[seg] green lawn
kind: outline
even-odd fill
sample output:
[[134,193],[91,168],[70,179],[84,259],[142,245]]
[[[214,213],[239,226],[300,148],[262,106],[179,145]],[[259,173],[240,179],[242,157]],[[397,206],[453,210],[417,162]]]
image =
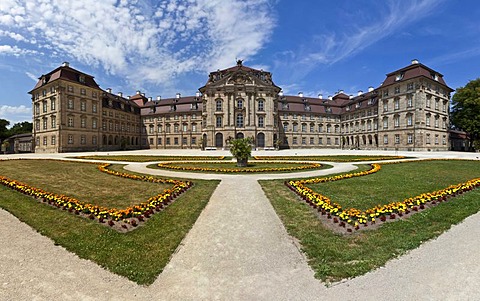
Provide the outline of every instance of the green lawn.
[[[120,233],[96,222],[38,202],[31,198],[0,185],[0,207],[10,212],[43,235],[49,237],[56,243],[77,254],[82,258],[91,260],[113,272],[126,277],[139,284],[151,284],[166,265],[175,250],[188,232],[207,203],[219,181],[194,180],[195,185],[164,210],[152,216],[144,225],[133,231],[126,233]],[[81,187],[87,183],[94,186],[98,183],[102,185],[102,189],[91,191],[89,200],[100,198],[103,189],[117,195],[118,191],[125,189],[134,195],[140,197],[144,190],[148,191],[154,185],[158,191],[158,185],[146,182],[123,179],[113,176],[109,176],[99,171],[90,173],[92,166],[95,170],[95,165],[82,163],[67,163],[47,160],[39,163],[25,160],[7,161],[11,168],[16,164],[16,169],[21,170],[28,164],[45,164],[44,168],[36,170],[30,166],[29,177],[40,179],[44,183],[38,183],[42,189],[47,185],[53,185],[58,193],[63,188],[55,186],[58,181],[52,176],[48,176],[42,179],[47,170],[52,171],[62,177],[62,181],[73,181]],[[110,183],[102,182],[104,177],[110,177]],[[128,190],[129,185],[140,185]],[[0,162],[0,166],[4,166],[5,162]],[[0,173],[5,174],[3,167]],[[117,165],[114,169],[121,168]]]
[[[436,237],[455,224],[480,210],[480,189],[472,191],[411,216],[407,219],[385,224],[375,230],[367,230],[348,235],[334,233],[323,225],[311,208],[297,198],[295,194],[286,188],[282,180],[260,181],[264,191],[290,234],[298,239],[317,277],[328,283],[351,277],[359,276],[375,268],[382,266],[389,260],[417,247],[425,241]],[[380,200],[402,199],[406,195],[413,196],[421,192],[426,192],[480,176],[480,162],[450,161],[428,161],[426,162],[405,163],[382,166],[382,170],[376,174],[372,175],[310,186],[315,186],[316,191],[327,196],[334,194],[337,201],[346,208],[348,204],[360,205],[375,204]],[[328,186],[333,183],[337,186]]]

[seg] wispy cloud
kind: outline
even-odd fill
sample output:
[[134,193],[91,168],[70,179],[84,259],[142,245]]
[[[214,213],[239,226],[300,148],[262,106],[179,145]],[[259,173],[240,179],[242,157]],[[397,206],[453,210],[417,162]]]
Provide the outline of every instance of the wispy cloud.
[[295,53],[293,60],[297,68],[292,70],[300,70],[292,76],[300,78],[305,76],[320,65],[331,65],[355,55],[366,48],[371,46],[383,39],[399,31],[403,28],[426,17],[437,9],[444,0],[393,0],[385,2],[377,2],[382,6],[376,8],[383,11],[371,11],[359,12],[366,15],[373,14],[378,16],[365,25],[358,23],[355,17],[350,17],[348,29],[342,28],[342,32],[328,32],[320,33],[315,38],[316,43],[309,41],[311,46],[302,45],[300,51],[290,52],[288,54]]
[[478,45],[474,45],[471,48],[459,51],[453,52],[443,55],[434,58],[428,61],[430,65],[440,65],[456,63],[456,62],[471,58],[478,57],[480,56],[480,46]]
[[54,0],[50,1],[36,0],[2,0],[0,4],[0,35],[8,36],[19,46],[7,45],[0,46],[0,54],[11,55],[29,55],[36,49],[50,57],[57,57],[62,60],[71,58],[85,64],[103,68],[108,74],[119,75],[127,78],[130,83],[138,84],[149,83],[161,84],[178,75],[190,72],[203,72],[231,65],[236,57],[247,58],[256,54],[268,41],[275,25],[268,0],[236,0],[232,1],[210,0],[167,0],[161,1],[113,0]]
[[31,121],[31,119],[32,109],[23,105],[17,106],[1,105],[0,108],[0,119],[5,119],[9,121],[10,121],[11,125],[18,122],[27,121]]

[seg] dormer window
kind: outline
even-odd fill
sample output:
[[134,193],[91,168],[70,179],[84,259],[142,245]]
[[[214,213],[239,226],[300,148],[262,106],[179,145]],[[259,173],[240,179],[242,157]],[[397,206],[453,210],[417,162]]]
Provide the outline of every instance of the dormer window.
[[404,76],[404,73],[399,73],[398,75],[397,73],[395,80],[398,81],[402,80]]
[[433,79],[436,81],[438,81],[439,77],[438,79],[438,74],[434,73],[431,73],[432,80]]
[[85,76],[84,75],[80,75],[79,78],[79,82],[81,83],[85,83]]

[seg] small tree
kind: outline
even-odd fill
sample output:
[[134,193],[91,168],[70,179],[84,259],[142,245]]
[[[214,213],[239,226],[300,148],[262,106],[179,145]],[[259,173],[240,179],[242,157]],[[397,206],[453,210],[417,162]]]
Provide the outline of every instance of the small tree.
[[232,154],[237,160],[237,166],[242,167],[246,167],[248,164],[248,160],[251,155],[252,147],[252,138],[239,138],[237,139],[229,139],[228,142],[230,145],[230,151]]
[[468,133],[470,138],[470,143],[469,148],[472,149],[475,145],[479,146],[480,144],[480,78],[468,82],[466,86],[458,88],[452,98],[452,104],[451,119],[454,126]]

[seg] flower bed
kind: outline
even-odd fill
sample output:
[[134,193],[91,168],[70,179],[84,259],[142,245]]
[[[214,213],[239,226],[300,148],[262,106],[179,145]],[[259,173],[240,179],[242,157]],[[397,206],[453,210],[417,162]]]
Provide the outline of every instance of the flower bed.
[[[286,167],[260,168],[236,168],[238,167],[230,168],[221,168],[203,167],[185,166],[183,165],[193,164],[190,162],[166,162],[157,164],[158,167],[167,169],[185,171],[207,172],[230,173],[252,173],[275,172],[284,172],[297,171],[320,168],[322,164],[316,163],[301,162],[291,163],[296,165],[300,165],[302,166]],[[225,164],[225,162],[194,162],[197,163],[220,164]],[[275,163],[276,162],[266,161],[261,163],[263,164]]]
[[163,209],[181,194],[193,186],[193,182],[189,181],[182,181],[170,179],[161,179],[150,176],[140,176],[113,171],[107,168],[110,164],[107,163],[98,165],[98,170],[105,173],[116,176],[129,179],[155,183],[172,184],[172,188],[163,190],[160,194],[151,197],[146,201],[134,206],[123,209],[108,208],[84,202],[68,196],[55,194],[3,176],[0,176],[0,184],[49,204],[76,214],[85,216],[91,219],[97,219],[100,223],[107,223],[110,227],[120,223],[119,228],[125,230],[129,230],[135,227],[153,214]]
[[[364,211],[354,208],[343,209],[340,204],[333,202],[328,197],[314,191],[305,185],[310,184],[314,184],[341,180],[349,178],[363,176],[378,172],[381,168],[381,164],[371,164],[371,168],[365,171],[329,177],[308,179],[295,181],[295,180],[285,182],[286,186],[296,193],[300,198],[309,204],[321,214],[340,226],[347,229],[347,232],[352,232],[353,229],[359,230],[361,225],[368,226],[368,223],[373,224],[377,222],[386,222],[388,219],[393,220],[404,215],[424,209],[428,205],[435,205],[450,198],[471,190],[480,187],[480,177],[435,191],[418,195],[399,202],[394,202],[384,205],[375,206]],[[390,162],[385,164],[394,164],[399,162]]]

